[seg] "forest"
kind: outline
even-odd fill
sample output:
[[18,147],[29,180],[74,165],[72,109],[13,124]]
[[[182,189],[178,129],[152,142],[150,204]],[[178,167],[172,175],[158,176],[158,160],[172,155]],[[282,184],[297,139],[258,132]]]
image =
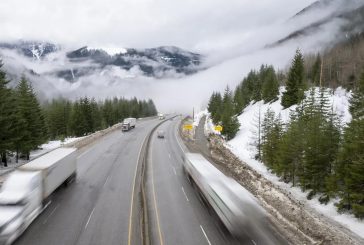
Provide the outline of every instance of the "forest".
[[152,100],[139,100],[136,98],[129,99],[121,98],[115,98],[96,101],[95,98],[84,97],[73,101],[63,98],[55,98],[50,101],[40,102],[37,98],[36,94],[30,82],[23,76],[15,88],[8,87],[9,80],[7,80],[6,73],[0,69],[0,146],[1,162],[7,167],[7,159],[9,155],[15,153],[16,162],[21,157],[29,160],[30,151],[37,149],[40,145],[50,140],[63,140],[67,137],[78,137],[87,135],[99,130],[101,130],[120,122],[125,118],[132,117],[138,118],[143,117],[155,116],[157,112],[156,108]]
[[[223,134],[227,140],[234,138],[240,127],[237,117],[248,104],[263,100],[267,104],[279,99],[279,90],[281,85],[285,88],[281,98],[281,104],[284,109],[296,105],[290,112],[290,118],[289,122],[284,123],[279,115],[275,115],[273,111],[269,110],[263,116],[259,116],[256,144],[257,152],[255,158],[261,161],[283,181],[299,187],[308,193],[307,198],[318,197],[321,203],[326,203],[331,199],[338,198],[336,205],[339,212],[350,212],[360,219],[364,219],[364,65],[361,60],[356,63],[350,59],[350,65],[343,61],[338,68],[333,67],[332,62],[328,64],[323,62],[323,58],[338,61],[344,51],[339,48],[349,48],[348,54],[352,54],[354,44],[361,49],[362,46],[357,43],[355,38],[354,43],[342,44],[322,55],[315,55],[303,56],[298,48],[287,72],[276,72],[272,66],[262,65],[259,71],[252,70],[233,91],[226,87],[222,96],[218,91],[212,94],[209,101],[208,108],[212,121],[223,126]],[[351,91],[350,108],[352,119],[348,124],[344,125],[334,111],[329,101],[329,97],[337,86],[341,86]],[[306,57],[310,59],[314,57],[313,62],[305,62]],[[337,73],[328,70],[337,69]],[[341,76],[329,77],[334,74]],[[342,68],[349,67],[349,71]],[[355,72],[351,67],[356,67]]]

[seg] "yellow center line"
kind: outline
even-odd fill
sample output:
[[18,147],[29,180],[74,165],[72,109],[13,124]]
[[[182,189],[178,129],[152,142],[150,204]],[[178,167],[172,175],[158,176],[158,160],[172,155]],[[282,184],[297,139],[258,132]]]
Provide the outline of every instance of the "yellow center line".
[[156,198],[155,187],[154,180],[153,165],[152,150],[150,153],[151,169],[152,183],[153,195],[155,210],[157,222],[157,224],[159,236],[160,245],[163,245],[163,239],[161,229],[159,218],[158,206],[157,205]]
[[132,193],[130,209],[129,224],[128,242],[128,245],[131,245],[132,224],[133,218],[133,209],[135,186],[136,179],[139,162],[140,156],[143,146],[144,143],[147,137],[147,134],[146,136],[142,142],[142,144],[138,154],[137,162],[135,170],[134,178],[133,180]]

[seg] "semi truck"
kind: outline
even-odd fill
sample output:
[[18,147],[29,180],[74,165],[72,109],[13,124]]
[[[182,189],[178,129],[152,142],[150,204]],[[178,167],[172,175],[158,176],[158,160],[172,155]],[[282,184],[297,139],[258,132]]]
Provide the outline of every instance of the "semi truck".
[[30,162],[19,167],[15,171],[11,172],[2,185],[0,193],[0,244],[10,245],[32,222],[42,211],[45,207],[52,193],[63,184],[67,185],[75,180],[77,171],[76,156],[76,148],[58,148]]
[[254,196],[233,179],[224,175],[206,159],[201,154],[193,153],[186,153],[184,157],[183,171],[192,185],[197,191],[201,201],[218,218],[220,222],[232,236],[238,239],[242,239],[247,234],[247,230],[252,230],[252,226],[256,230],[262,230],[262,225],[266,216],[265,210],[260,206]]
[[161,120],[165,119],[165,115],[163,113],[159,113],[158,116],[159,119]]
[[122,131],[129,131],[130,129],[135,128],[136,124],[136,118],[127,118],[123,120],[122,127]]

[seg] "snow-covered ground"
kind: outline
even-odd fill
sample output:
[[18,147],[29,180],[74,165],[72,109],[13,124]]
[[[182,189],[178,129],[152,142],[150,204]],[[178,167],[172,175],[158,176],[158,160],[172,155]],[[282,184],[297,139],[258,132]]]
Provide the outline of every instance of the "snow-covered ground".
[[[290,111],[294,110],[296,106],[285,109],[280,105],[281,99],[267,105],[262,101],[252,103],[244,109],[243,113],[238,118],[241,125],[236,137],[226,143],[226,147],[230,149],[239,158],[276,185],[289,192],[298,200],[308,206],[314,209],[327,217],[332,219],[351,230],[360,236],[364,238],[364,222],[357,219],[352,215],[338,213],[334,205],[335,201],[333,200],[326,205],[320,203],[316,197],[308,201],[306,197],[308,193],[302,192],[300,188],[291,186],[291,185],[280,181],[278,177],[270,172],[263,163],[254,159],[254,155],[256,154],[256,148],[254,145],[254,140],[257,130],[259,112],[263,121],[265,112],[270,108],[277,116],[279,113],[284,123],[289,120],[289,115]],[[330,97],[329,100],[332,105],[334,110],[341,118],[343,124],[350,122],[351,118],[349,109],[351,93],[342,88],[337,88]],[[210,119],[207,119],[205,126],[208,132],[214,132],[214,126]],[[281,88],[281,95],[285,88]],[[200,113],[208,114],[205,111]]]
[[72,138],[67,138],[63,141],[59,140],[50,141],[47,143],[43,144],[39,147],[40,149],[33,151],[30,153],[30,157],[31,159],[43,154],[59,147],[66,144],[71,143],[78,140],[84,138],[82,137],[70,137]]

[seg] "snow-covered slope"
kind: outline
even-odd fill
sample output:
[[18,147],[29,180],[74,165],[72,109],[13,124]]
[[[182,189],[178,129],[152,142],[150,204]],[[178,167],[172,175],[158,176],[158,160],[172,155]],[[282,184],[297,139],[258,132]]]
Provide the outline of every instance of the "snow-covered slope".
[[[281,99],[269,104],[265,104],[261,100],[246,107],[242,113],[238,118],[241,125],[239,131],[234,139],[227,142],[226,145],[230,150],[244,162],[246,163],[276,185],[290,192],[296,199],[321,213],[345,226],[360,236],[364,238],[364,221],[361,221],[348,214],[338,214],[333,200],[326,205],[320,204],[317,198],[306,200],[307,193],[302,192],[300,188],[296,187],[291,187],[291,185],[280,181],[278,177],[269,171],[263,163],[254,159],[256,152],[256,147],[254,146],[255,134],[257,131],[257,123],[259,112],[261,116],[261,120],[263,120],[265,112],[270,108],[276,115],[280,114],[283,121],[286,122],[289,120],[289,115],[290,111],[295,109],[295,106],[285,109],[280,105]],[[351,118],[349,111],[349,101],[351,93],[341,88],[337,88],[329,99],[333,106],[334,111],[341,117],[343,124],[350,122]],[[281,95],[284,90],[285,89],[281,88]],[[211,127],[211,123],[206,126]]]

